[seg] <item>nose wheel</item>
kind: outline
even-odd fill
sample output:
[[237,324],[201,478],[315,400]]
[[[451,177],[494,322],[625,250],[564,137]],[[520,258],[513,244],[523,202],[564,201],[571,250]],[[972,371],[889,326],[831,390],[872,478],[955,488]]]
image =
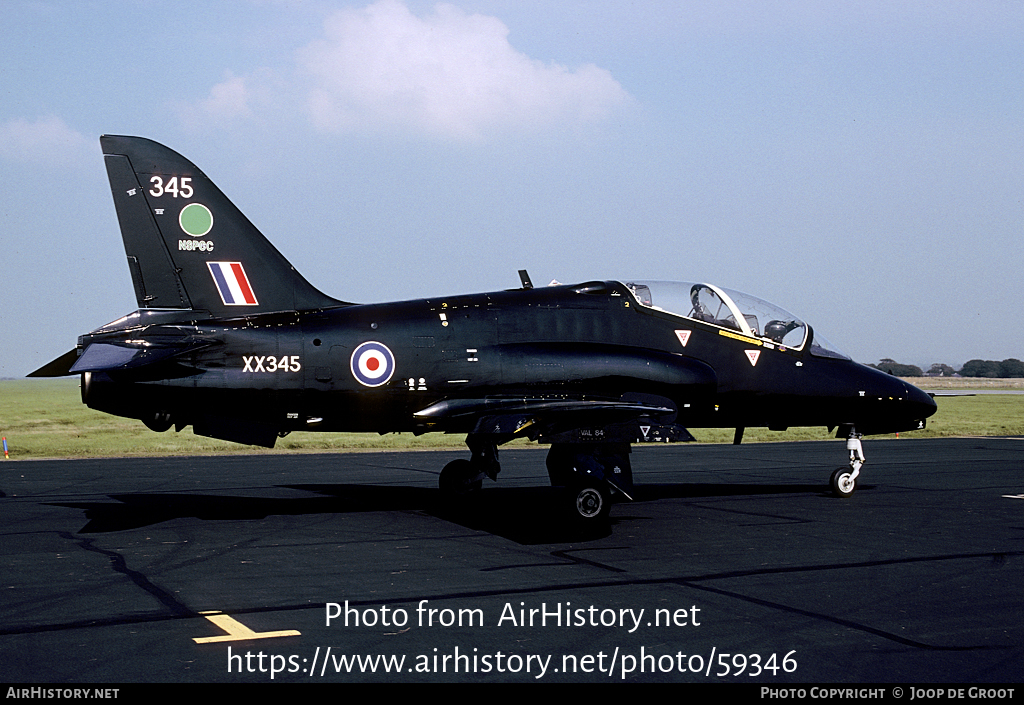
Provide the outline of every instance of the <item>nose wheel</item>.
[[841,498],[850,497],[854,492],[856,488],[856,479],[850,469],[845,467],[839,467],[832,475],[830,481],[831,488],[834,495]]
[[837,468],[830,478],[830,485],[834,495],[841,498],[851,497],[856,489],[856,482],[861,468],[866,460],[863,451],[861,440],[862,435],[852,429],[847,439],[847,448],[850,457],[849,466]]

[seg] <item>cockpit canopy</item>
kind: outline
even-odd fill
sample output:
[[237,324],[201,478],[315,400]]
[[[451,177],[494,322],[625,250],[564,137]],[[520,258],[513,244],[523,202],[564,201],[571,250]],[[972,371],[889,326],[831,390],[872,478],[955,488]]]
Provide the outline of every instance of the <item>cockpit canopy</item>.
[[699,321],[738,332],[749,337],[760,338],[782,347],[801,351],[810,341],[810,352],[818,356],[850,359],[815,332],[812,337],[809,327],[801,320],[778,306],[748,294],[704,283],[630,281],[625,283],[642,306]]

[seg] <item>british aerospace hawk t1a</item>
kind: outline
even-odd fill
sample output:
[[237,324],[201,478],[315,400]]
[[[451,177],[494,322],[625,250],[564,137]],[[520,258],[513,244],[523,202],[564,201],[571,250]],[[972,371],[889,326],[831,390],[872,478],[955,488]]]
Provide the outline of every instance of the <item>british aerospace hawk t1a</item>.
[[81,375],[82,401],[93,409],[140,420],[155,432],[191,426],[196,434],[269,448],[290,431],[465,433],[470,457],[449,463],[440,473],[440,489],[459,494],[480,488],[483,478],[498,478],[498,446],[520,436],[550,445],[546,465],[553,485],[566,488],[566,509],[582,523],[606,519],[612,498],[632,494],[631,443],[692,439],[686,428],[735,427],[737,443],[746,427],[826,426],[846,438],[850,462],[833,473],[830,485],[837,496],[853,494],[864,458],[860,436],[920,429],[937,407],[930,396],[898,379],[851,361],[794,315],[766,301],[707,283],[673,283],[626,280],[534,287],[524,271],[519,289],[379,304],[355,304],[328,297],[309,284],[203,172],[181,155],[153,141],[136,137],[102,136],[101,143],[139,309],[78,338],[77,347],[29,376]]

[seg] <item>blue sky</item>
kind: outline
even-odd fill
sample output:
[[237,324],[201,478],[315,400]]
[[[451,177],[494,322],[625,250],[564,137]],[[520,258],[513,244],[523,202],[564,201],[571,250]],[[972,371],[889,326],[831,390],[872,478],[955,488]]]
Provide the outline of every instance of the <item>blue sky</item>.
[[649,2],[466,0],[453,3],[238,0],[197,2],[5,0],[0,25],[0,377],[22,376],[73,347],[77,336],[136,308],[98,142],[100,133],[141,135],[162,142],[196,162],[316,287],[344,300],[370,302],[513,288],[523,267],[537,283],[624,277],[707,281],[763,297],[801,316],[841,349],[864,363],[887,357],[922,365],[1024,356],[1022,245],[1024,210],[1024,4],[1018,0],[855,2],[740,0]]

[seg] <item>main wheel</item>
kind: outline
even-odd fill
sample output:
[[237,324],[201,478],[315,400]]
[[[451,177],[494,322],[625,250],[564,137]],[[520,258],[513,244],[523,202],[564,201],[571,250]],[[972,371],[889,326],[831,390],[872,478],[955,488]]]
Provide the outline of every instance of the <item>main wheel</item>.
[[573,453],[563,446],[552,445],[546,457],[546,466],[552,487],[562,487],[571,485],[577,476],[576,472],[573,466]]
[[482,489],[482,480],[471,481],[477,474],[468,459],[457,459],[447,464],[442,470],[439,476],[439,489],[443,492],[450,495],[463,495]]
[[832,475],[830,479],[831,489],[835,496],[842,498],[846,498],[852,496],[856,488],[856,481],[853,477],[853,474],[849,467],[839,467]]
[[590,480],[585,480],[569,487],[568,499],[570,515],[576,523],[588,526],[596,525],[605,521],[609,516],[611,501],[607,489],[597,482]]
[[173,420],[171,414],[165,411],[157,411],[147,418],[142,419],[143,423],[151,430],[157,432],[165,432],[170,429],[173,424]]

